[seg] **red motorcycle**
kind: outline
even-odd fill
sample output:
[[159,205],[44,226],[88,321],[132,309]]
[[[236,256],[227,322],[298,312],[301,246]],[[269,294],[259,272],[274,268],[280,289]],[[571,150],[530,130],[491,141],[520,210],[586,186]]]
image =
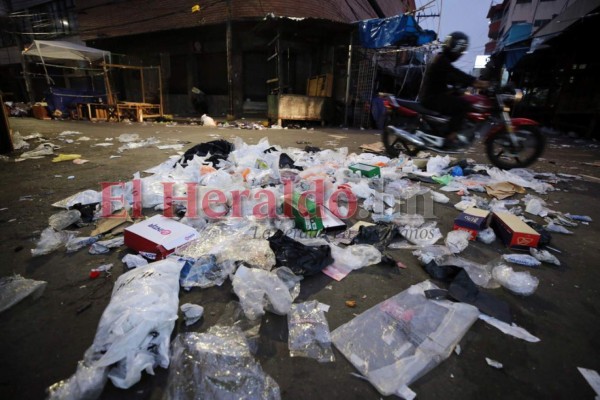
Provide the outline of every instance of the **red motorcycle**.
[[[545,140],[539,130],[538,123],[528,118],[510,118],[510,107],[515,105],[522,97],[522,91],[514,89],[500,89],[494,86],[480,94],[463,94],[462,97],[469,103],[470,108],[457,135],[459,146],[465,148],[473,144],[478,137],[483,138],[487,156],[492,164],[502,169],[521,168],[531,165],[541,156],[545,146]],[[465,150],[451,151],[444,150],[444,136],[449,117],[423,107],[420,103],[396,98],[392,95],[385,95],[384,102],[388,113],[383,133],[383,143],[389,156],[395,157],[401,152],[411,155],[416,155],[418,151],[426,149],[441,152],[455,153]]]

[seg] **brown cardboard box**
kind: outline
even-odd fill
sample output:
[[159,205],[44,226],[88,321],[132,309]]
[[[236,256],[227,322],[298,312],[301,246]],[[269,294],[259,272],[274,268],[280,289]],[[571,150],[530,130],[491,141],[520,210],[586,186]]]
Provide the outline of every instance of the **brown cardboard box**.
[[507,247],[522,248],[537,247],[540,238],[540,234],[516,216],[510,213],[504,212],[498,212],[493,214],[492,222],[491,225],[496,233],[502,240]]

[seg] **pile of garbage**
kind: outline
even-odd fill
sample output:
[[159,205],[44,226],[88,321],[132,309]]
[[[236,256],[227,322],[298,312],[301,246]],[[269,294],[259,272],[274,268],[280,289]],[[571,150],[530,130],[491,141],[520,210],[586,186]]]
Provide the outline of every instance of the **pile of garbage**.
[[[437,156],[398,157],[393,159],[372,153],[352,154],[347,149],[281,148],[263,139],[251,146],[238,138],[232,143],[221,139],[199,144],[143,172],[136,172],[130,181],[78,193],[52,205],[64,209],[52,216],[31,256],[39,256],[64,248],[68,253],[87,248],[90,254],[104,254],[127,245],[131,252],[121,260],[129,271],[117,278],[110,301],[100,321],[95,338],[73,376],[50,387],[50,398],[94,398],[109,378],[116,387],[129,388],[140,379],[142,371],[152,374],[155,367],[171,368],[166,391],[170,397],[228,397],[251,393],[262,398],[280,398],[279,387],[252,356],[262,316],[268,313],[287,316],[290,357],[309,357],[321,362],[335,362],[333,344],[381,394],[413,398],[409,385],[451,355],[468,329],[479,319],[508,334],[533,343],[541,340],[513,322],[509,304],[488,290],[503,288],[520,297],[533,295],[541,283],[535,272],[543,265],[561,265],[552,236],[572,234],[579,225],[592,223],[590,217],[557,211],[542,197],[553,191],[558,183],[579,179],[574,175],[538,173],[525,169],[504,171],[484,165]],[[322,272],[339,281],[356,270],[378,264],[404,268],[401,258],[414,256],[437,285],[427,280],[412,286],[330,331],[326,316],[330,306],[314,301],[296,302],[303,281]],[[168,344],[177,316],[180,288],[187,291],[222,285],[229,279],[239,300],[236,313],[203,333],[181,333]],[[456,203],[453,229],[443,233],[434,214],[434,203],[451,210],[450,198],[443,193],[455,193],[461,199]],[[459,255],[477,242],[487,245],[499,244],[503,254],[483,262]],[[192,325],[202,318],[203,305],[185,304],[181,306],[187,324]],[[432,206],[422,214],[410,212],[410,204],[418,199]],[[71,228],[93,222],[97,228],[85,237]],[[90,278],[109,273],[112,266],[101,266],[90,272]],[[136,143],[137,137],[123,137],[121,142]],[[144,219],[144,213],[158,214]]]

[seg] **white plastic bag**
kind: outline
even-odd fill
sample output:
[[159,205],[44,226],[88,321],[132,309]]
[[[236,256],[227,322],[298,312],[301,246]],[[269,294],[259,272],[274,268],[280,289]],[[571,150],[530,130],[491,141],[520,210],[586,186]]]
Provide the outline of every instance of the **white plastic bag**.
[[493,278],[504,287],[512,292],[526,296],[533,294],[537,288],[539,280],[528,272],[515,272],[512,268],[505,265],[497,265],[492,271]]
[[453,230],[448,233],[445,240],[445,244],[452,252],[456,254],[461,252],[467,248],[469,244],[469,238],[471,237],[471,233],[467,231],[461,230]]
[[87,350],[74,375],[68,379],[50,387],[50,399],[69,399],[92,398],[89,394],[101,392],[107,377],[119,388],[128,388],[139,381],[143,370],[151,374],[156,366],[167,368],[169,364],[169,346],[170,336],[177,318],[180,263],[167,259],[134,269],[120,276],[115,283],[110,302],[102,314],[92,346]]

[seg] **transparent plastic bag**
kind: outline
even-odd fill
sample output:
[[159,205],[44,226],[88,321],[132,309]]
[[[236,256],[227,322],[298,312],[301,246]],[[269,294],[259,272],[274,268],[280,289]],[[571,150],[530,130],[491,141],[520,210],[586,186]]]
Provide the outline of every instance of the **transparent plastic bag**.
[[313,358],[320,362],[332,362],[336,360],[331,347],[331,336],[325,313],[329,307],[315,300],[302,303],[293,304],[287,317],[288,321],[288,345],[291,357],[304,357]]
[[69,210],[67,211],[62,211],[53,215],[49,217],[49,226],[55,229],[56,231],[60,231],[81,220],[81,212],[77,210]]
[[505,288],[517,294],[528,296],[534,293],[539,283],[539,280],[528,272],[517,272],[508,266],[500,264],[494,267],[492,271],[493,278]]
[[530,248],[530,254],[538,260],[542,262],[543,262],[560,266],[561,264],[557,257],[552,254],[547,250],[539,250],[535,248],[531,247],[533,248]]
[[186,303],[180,306],[180,311],[184,314],[184,318],[186,326],[190,326],[200,320],[204,313],[204,308],[196,304]]
[[380,263],[382,259],[382,254],[378,249],[371,245],[365,244],[358,244],[356,245],[352,245],[342,248],[335,245],[330,245],[331,249],[331,254],[336,265],[345,267],[348,269],[356,270],[370,265],[374,265]]
[[418,227],[405,226],[399,229],[400,234],[410,242],[416,245],[424,247],[433,245],[443,237],[440,230],[437,227],[437,222],[431,222]]
[[461,252],[467,248],[469,244],[469,238],[471,237],[471,233],[467,231],[461,230],[453,230],[448,233],[445,240],[445,244],[450,250],[452,252],[456,254]]
[[380,393],[385,396],[395,394],[400,396],[408,390],[407,386],[449,357],[454,348],[478,317],[479,312],[476,307],[462,303],[456,303],[445,300],[427,300],[424,291],[438,288],[428,280],[413,286],[364,312],[332,332],[332,341],[337,348]]
[[68,231],[55,231],[52,227],[48,227],[42,231],[40,239],[37,243],[35,248],[31,250],[32,256],[36,257],[37,256],[48,254],[57,249],[67,244],[77,233]]
[[125,264],[126,264],[129,269],[143,266],[148,264],[148,261],[146,259],[139,255],[132,254],[128,254],[123,257],[121,261]]
[[20,275],[14,275],[0,278],[0,313],[13,306],[25,298],[31,296],[33,300],[39,298],[43,293],[47,285],[47,282],[34,280],[25,278]]
[[290,291],[284,282],[279,278],[275,272],[268,272],[260,269],[248,268],[242,265],[237,270],[232,281],[234,292],[239,298],[247,318],[254,320],[263,316],[266,309],[280,315],[286,315],[289,311],[293,300]]
[[478,240],[486,244],[490,244],[494,242],[496,240],[496,236],[494,230],[491,228],[487,228],[478,232],[477,237]]
[[66,399],[93,398],[90,394],[101,393],[107,376],[115,386],[125,389],[130,387],[140,380],[142,370],[153,375],[153,368],[157,366],[167,368],[169,364],[169,340],[177,317],[179,285],[178,280],[181,266],[178,262],[168,259],[134,269],[120,276],[115,283],[110,302],[102,314],[93,343],[80,363],[75,374],[70,378],[53,385],[50,389],[52,399]]
[[504,254],[502,256],[503,260],[513,263],[525,266],[532,267],[537,267],[541,265],[541,262],[533,256],[525,254]]
[[251,354],[247,341],[239,328],[228,326],[214,326],[204,333],[181,333],[174,340],[172,346],[171,364],[164,397],[168,400],[225,399],[243,399],[248,398],[270,400],[277,400],[281,398],[279,388],[276,382],[262,370],[260,365]]
[[195,287],[204,288],[215,286],[221,286],[230,274],[235,271],[235,264],[226,262],[222,263],[218,263],[215,255],[210,254],[194,259],[183,259],[185,263],[181,271],[180,280],[180,284],[183,289],[188,291]]
[[66,251],[69,253],[77,251],[84,247],[92,244],[98,241],[101,237],[101,234],[96,236],[76,237],[70,239],[66,244]]

